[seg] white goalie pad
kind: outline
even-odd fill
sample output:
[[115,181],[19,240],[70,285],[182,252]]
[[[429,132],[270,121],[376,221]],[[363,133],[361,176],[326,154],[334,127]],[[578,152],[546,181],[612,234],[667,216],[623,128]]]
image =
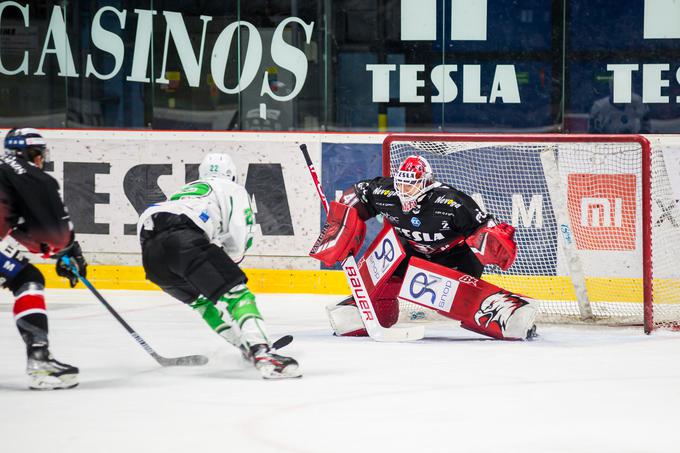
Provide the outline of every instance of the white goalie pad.
[[356,332],[365,329],[358,308],[354,305],[344,304],[342,303],[338,304],[334,303],[325,307],[332,328],[335,335],[340,336],[345,336]]

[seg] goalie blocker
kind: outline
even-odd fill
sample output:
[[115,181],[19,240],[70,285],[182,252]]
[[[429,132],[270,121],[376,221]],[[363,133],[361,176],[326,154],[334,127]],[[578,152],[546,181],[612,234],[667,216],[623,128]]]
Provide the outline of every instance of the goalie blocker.
[[331,201],[326,224],[323,227],[320,235],[309,254],[312,257],[321,261],[326,265],[330,267],[339,261],[343,261],[350,254],[356,254],[360,249],[365,237],[366,227],[355,208],[333,201]]

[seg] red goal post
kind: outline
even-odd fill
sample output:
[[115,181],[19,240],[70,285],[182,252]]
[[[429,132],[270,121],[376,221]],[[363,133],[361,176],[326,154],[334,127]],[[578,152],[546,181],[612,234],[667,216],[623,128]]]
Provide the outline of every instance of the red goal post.
[[[453,186],[471,195],[482,208],[517,227],[518,260],[506,273],[491,265],[486,268],[484,278],[504,288],[524,294],[538,301],[541,320],[551,322],[592,322],[608,324],[643,324],[647,333],[658,327],[678,328],[680,322],[680,241],[680,230],[664,221],[653,202],[663,206],[671,206],[673,212],[664,214],[680,221],[680,217],[661,152],[653,151],[646,137],[638,135],[497,134],[389,134],[383,142],[383,175],[389,176],[406,156],[414,154],[424,155],[433,166],[436,180]],[[424,316],[417,307],[401,306],[402,319],[411,320]]]

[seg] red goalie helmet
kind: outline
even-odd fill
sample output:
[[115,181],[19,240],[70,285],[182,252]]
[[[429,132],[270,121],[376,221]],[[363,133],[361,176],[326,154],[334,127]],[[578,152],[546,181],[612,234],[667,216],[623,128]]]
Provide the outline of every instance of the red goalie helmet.
[[434,175],[431,167],[429,163],[424,157],[415,155],[410,155],[403,161],[394,177],[394,186],[402,205],[403,212],[411,212],[417,205],[418,201],[427,191],[431,189],[434,182]]

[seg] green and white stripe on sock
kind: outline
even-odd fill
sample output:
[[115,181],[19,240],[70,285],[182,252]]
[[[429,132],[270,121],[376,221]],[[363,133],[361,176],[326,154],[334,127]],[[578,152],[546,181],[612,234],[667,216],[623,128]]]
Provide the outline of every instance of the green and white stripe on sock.
[[226,304],[228,312],[237,324],[241,330],[243,339],[248,345],[263,343],[269,343],[264,324],[263,319],[256,304],[254,294],[243,284],[237,286],[220,298],[220,301]]
[[212,330],[226,338],[228,337],[227,332],[232,329],[231,322],[224,321],[224,313],[216,307],[214,303],[208,299],[200,296],[197,300],[190,304],[191,308],[197,311],[205,322],[209,325]]

